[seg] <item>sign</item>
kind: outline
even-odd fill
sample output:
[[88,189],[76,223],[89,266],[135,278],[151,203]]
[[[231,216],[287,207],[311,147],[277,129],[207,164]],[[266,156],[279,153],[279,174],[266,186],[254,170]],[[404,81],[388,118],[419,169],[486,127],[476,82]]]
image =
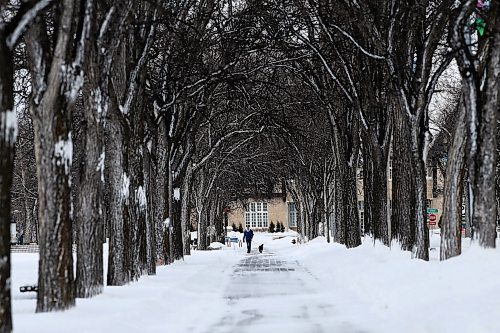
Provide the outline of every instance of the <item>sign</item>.
[[429,221],[428,224],[433,226],[436,225],[436,221]]
[[434,214],[430,214],[429,213],[428,218],[430,222],[435,222],[437,220],[437,216]]
[[428,208],[427,211],[428,214],[433,213],[438,213],[438,209],[436,208]]

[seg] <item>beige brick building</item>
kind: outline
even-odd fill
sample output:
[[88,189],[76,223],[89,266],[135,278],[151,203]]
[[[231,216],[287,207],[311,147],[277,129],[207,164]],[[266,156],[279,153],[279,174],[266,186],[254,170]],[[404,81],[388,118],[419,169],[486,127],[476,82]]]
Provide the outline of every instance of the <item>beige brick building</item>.
[[286,230],[291,229],[295,230],[297,225],[295,205],[289,196],[285,197],[280,194],[272,198],[268,199],[261,199],[249,198],[245,204],[233,206],[230,213],[228,215],[228,225],[231,226],[234,224],[238,227],[240,225],[244,228],[245,226],[249,226],[255,231],[267,231],[271,222],[272,222],[276,225],[278,222],[283,224]]
[[[249,198],[245,204],[233,204],[231,211],[228,215],[228,226],[234,225],[243,227],[247,226],[251,227],[254,231],[267,231],[272,221],[275,225],[279,222],[283,224],[286,230],[291,229],[296,231],[297,225],[297,214],[293,200],[288,194],[275,193],[272,198],[264,199]],[[435,168],[428,168],[427,178],[428,225],[430,229],[437,229],[439,220],[442,213],[444,180],[442,174]],[[358,209],[360,216],[360,220],[363,230],[364,220],[364,208],[363,187],[362,170],[358,169],[358,176],[357,188],[358,200]],[[391,191],[392,185],[392,166],[389,162],[388,179],[388,196],[391,204],[392,193]]]

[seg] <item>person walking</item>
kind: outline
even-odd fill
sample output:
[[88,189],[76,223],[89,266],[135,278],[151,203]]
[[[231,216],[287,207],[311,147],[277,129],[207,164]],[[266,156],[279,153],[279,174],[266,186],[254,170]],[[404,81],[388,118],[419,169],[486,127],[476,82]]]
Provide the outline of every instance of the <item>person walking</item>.
[[253,236],[253,231],[247,226],[245,231],[244,232],[243,238],[243,242],[246,242],[247,246],[247,253],[250,253],[251,249],[251,243]]

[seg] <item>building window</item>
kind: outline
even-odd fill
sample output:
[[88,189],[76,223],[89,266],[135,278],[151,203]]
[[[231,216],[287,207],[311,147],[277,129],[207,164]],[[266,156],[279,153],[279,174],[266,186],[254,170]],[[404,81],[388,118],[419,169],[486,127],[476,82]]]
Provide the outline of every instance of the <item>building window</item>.
[[245,226],[252,228],[268,228],[268,210],[267,203],[261,202],[253,202],[248,204],[247,212],[246,210],[245,215]]
[[393,170],[392,163],[392,158],[389,159],[388,172],[388,180],[391,181],[392,181],[392,168]]
[[297,227],[297,217],[296,206],[294,202],[290,202],[289,204],[288,202],[288,223],[289,227]]
[[358,201],[358,210],[361,211],[359,212],[364,211],[364,201]]

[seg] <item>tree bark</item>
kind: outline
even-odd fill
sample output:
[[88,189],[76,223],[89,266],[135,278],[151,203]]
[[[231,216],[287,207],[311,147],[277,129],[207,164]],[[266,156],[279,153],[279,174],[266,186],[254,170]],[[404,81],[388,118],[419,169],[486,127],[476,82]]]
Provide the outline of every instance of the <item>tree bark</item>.
[[412,170],[412,164],[409,158],[411,153],[408,140],[409,130],[401,112],[403,112],[400,108],[396,108],[394,114],[393,150],[392,163],[392,199],[391,234],[393,239],[398,239],[402,250],[411,251],[415,242],[415,203],[414,183],[414,174]]
[[441,223],[441,236],[440,259],[445,260],[461,254],[461,233],[462,205],[465,158],[466,133],[465,118],[465,110],[462,104],[457,107],[459,115],[453,136],[452,143],[449,149],[446,173],[444,196],[443,211]]
[[6,37],[0,29],[0,62],[2,65],[0,68],[0,332],[12,332],[11,301],[11,265],[10,242],[11,204],[11,189],[13,177],[15,135],[15,122],[13,83],[13,70],[12,53],[6,44]]
[[97,90],[92,90],[90,83],[84,90],[84,110],[85,124],[83,133],[85,149],[83,153],[82,170],[76,209],[77,237],[76,293],[76,297],[87,298],[101,293],[103,288],[103,249],[104,225],[101,212],[102,210],[101,178],[104,182],[103,172],[105,155],[102,149],[102,136],[99,111],[101,107]]
[[111,99],[110,101],[108,122],[106,126],[106,155],[105,164],[106,184],[108,184],[109,192],[110,214],[109,213],[110,225],[107,285],[119,286],[128,283],[130,279],[127,269],[127,264],[125,256],[125,246],[129,244],[126,240],[127,235],[125,223],[127,223],[129,180],[124,170],[126,161],[124,161],[125,152],[127,149],[124,139],[124,131],[121,124],[122,119],[122,115],[119,111],[115,99]]
[[495,187],[491,185],[495,183],[497,155],[497,127],[499,107],[500,73],[500,17],[500,2],[496,1],[489,24],[493,26],[489,40],[490,46],[485,76],[486,80],[485,89],[481,97],[482,103],[479,118],[478,149],[477,156],[474,160],[476,169],[474,192],[473,228],[475,229],[475,237],[481,246],[487,248],[495,248],[496,244],[496,225],[497,217]]
[[[61,10],[56,17],[58,25],[57,37],[51,55],[49,55],[48,36],[42,21],[38,21],[33,27],[28,39],[29,50],[31,54],[32,77],[34,82],[32,93],[33,97],[31,110],[35,135],[35,153],[37,165],[39,216],[39,244],[40,252],[37,303],[37,312],[63,310],[73,306],[75,302],[75,289],[73,272],[71,204],[70,177],[73,147],[70,129],[71,123],[71,113],[79,88],[79,82],[83,74],[78,60],[72,63],[69,56],[73,51],[71,46],[73,43],[75,14],[78,4],[74,1],[66,0],[60,4]],[[45,67],[50,56],[52,60],[49,67]],[[81,50],[77,50],[76,55],[81,56]]]

